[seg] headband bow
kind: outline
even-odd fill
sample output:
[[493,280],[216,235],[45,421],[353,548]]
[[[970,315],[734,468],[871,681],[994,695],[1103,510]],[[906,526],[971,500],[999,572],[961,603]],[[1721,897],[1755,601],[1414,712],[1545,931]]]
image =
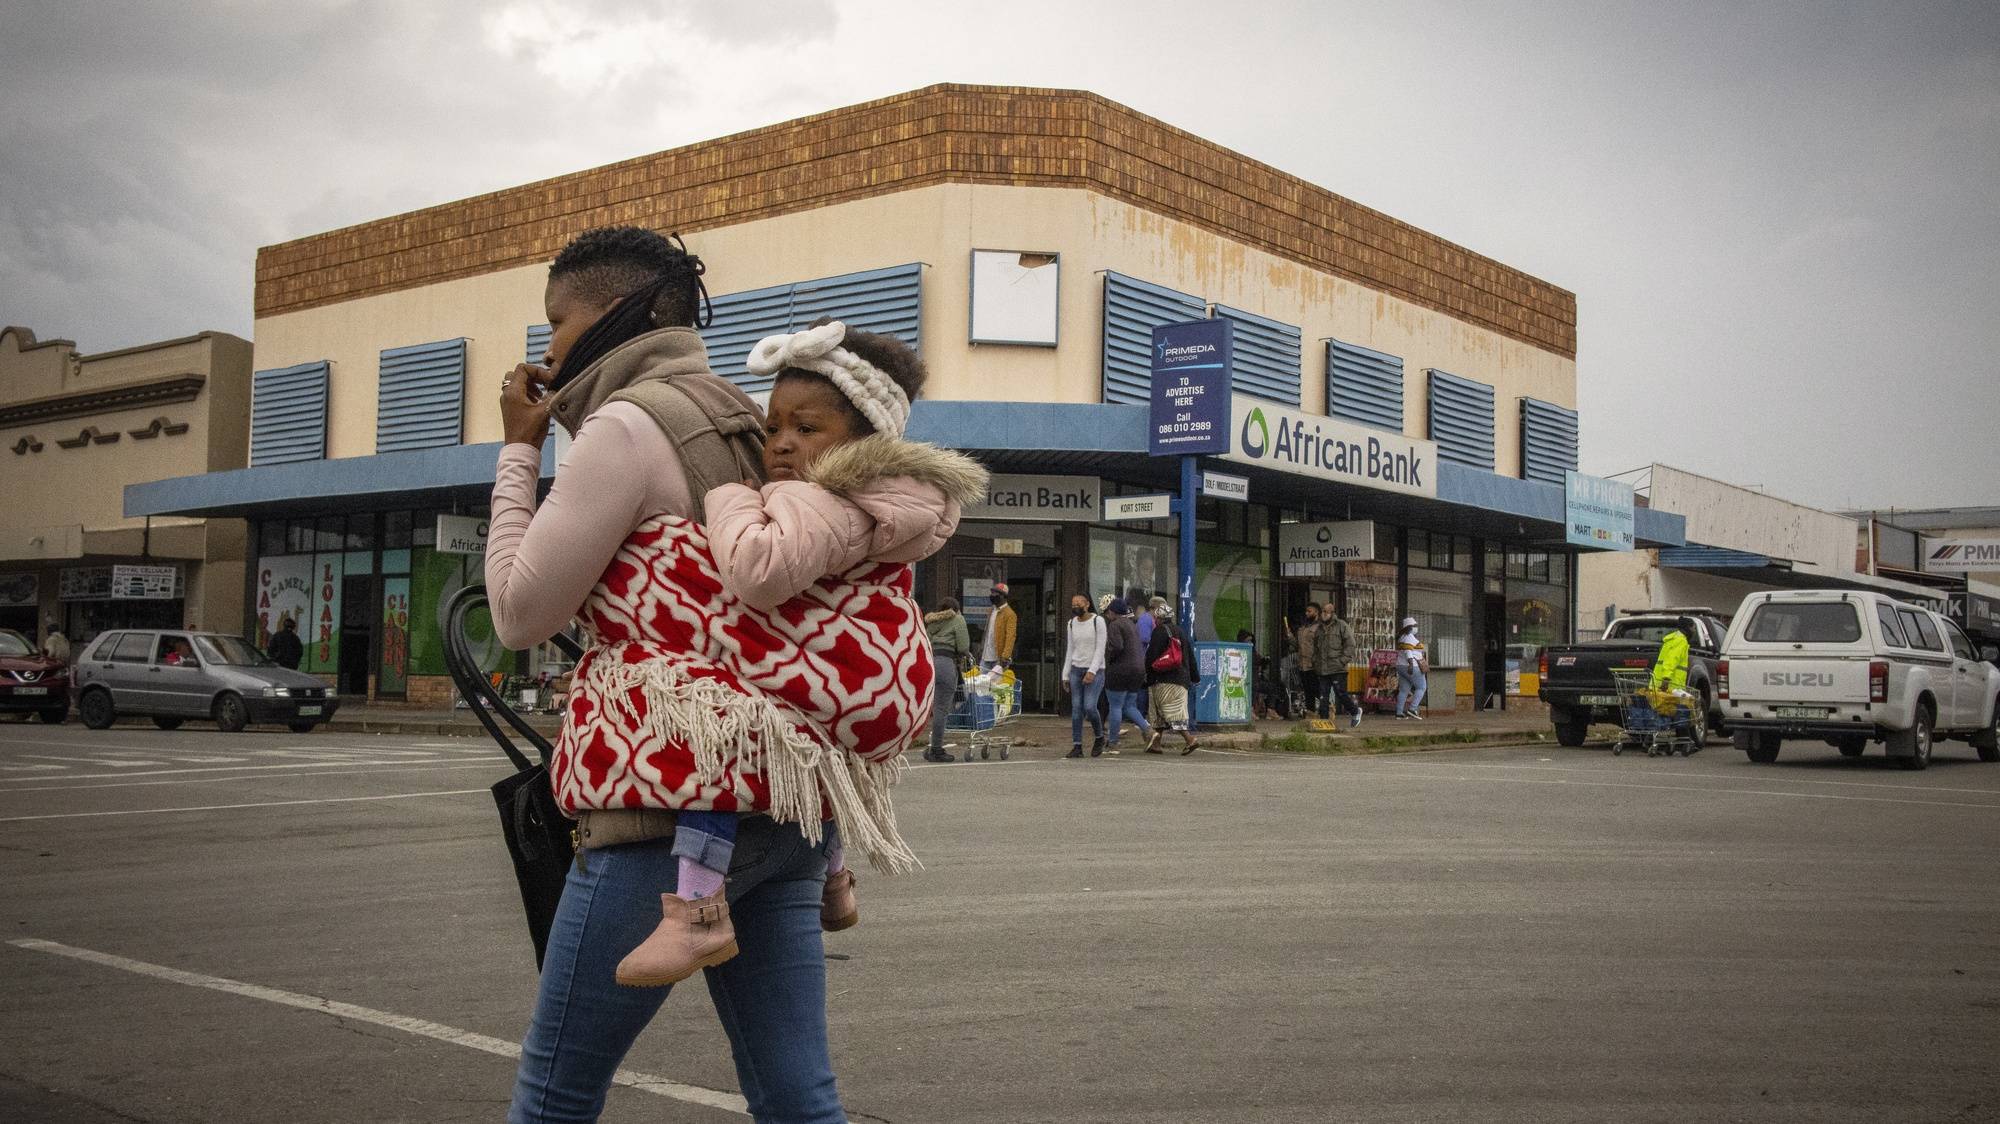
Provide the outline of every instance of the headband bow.
[[752,349],[746,361],[747,371],[758,376],[772,376],[789,367],[822,375],[835,385],[879,433],[900,438],[905,431],[911,407],[907,395],[884,371],[842,346],[847,326],[837,320],[798,332],[765,337]]

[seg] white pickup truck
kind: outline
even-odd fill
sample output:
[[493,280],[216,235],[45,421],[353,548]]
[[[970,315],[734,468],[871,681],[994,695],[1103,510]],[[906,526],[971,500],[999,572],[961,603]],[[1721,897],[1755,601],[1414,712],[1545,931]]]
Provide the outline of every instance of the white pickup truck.
[[1962,738],[1976,748],[1980,761],[2000,761],[2000,671],[1980,656],[1964,633],[1946,617],[1874,592],[1788,591],[1749,594],[1737,612],[1717,667],[1717,692],[1738,745],[1755,764],[1774,762],[1785,739],[1825,740],[1846,756],[1859,756],[1871,740],[1884,743],[1888,755],[1910,770],[1926,768],[1935,739]]

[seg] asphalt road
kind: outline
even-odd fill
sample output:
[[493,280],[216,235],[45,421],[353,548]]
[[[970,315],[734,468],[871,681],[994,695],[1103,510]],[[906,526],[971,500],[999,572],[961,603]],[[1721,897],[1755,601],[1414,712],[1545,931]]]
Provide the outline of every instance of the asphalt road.
[[[1531,746],[1333,760],[1226,754],[1068,762],[1034,750],[1012,762],[915,768],[900,795],[903,821],[929,869],[908,879],[864,881],[862,926],[828,939],[832,1029],[843,1093],[855,1120],[931,1122],[1706,1121],[1963,1121],[2000,1119],[2000,771],[1954,743],[1922,774],[1803,748],[1764,768],[1719,745],[1687,761]],[[0,744],[0,1120],[28,1122],[499,1121],[534,985],[532,959],[485,786],[508,770],[480,741],[353,735],[83,729],[6,723]],[[615,1089],[605,1121],[731,1122],[735,1075],[703,990],[678,993],[629,1059],[634,1085]]]

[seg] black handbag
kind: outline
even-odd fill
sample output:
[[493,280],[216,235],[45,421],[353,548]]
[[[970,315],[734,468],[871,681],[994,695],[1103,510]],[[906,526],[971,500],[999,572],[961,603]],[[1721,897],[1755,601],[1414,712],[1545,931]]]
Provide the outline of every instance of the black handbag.
[[[487,603],[483,585],[466,586],[440,607],[440,623],[448,672],[473,713],[519,771],[492,786],[504,841],[510,854],[528,922],[538,970],[544,959],[548,938],[570,866],[575,856],[575,824],[558,808],[546,768],[552,749],[548,741],[500,698],[473,657],[463,631],[467,615]],[[496,714],[537,751],[541,762],[530,760],[496,720]],[[581,657],[580,646],[560,635],[554,640],[572,659]]]

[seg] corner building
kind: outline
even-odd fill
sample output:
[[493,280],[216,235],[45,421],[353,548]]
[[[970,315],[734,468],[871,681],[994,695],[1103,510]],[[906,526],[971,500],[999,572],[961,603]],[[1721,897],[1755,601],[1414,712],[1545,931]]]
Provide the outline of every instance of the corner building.
[[[1388,645],[1400,615],[1418,616],[1434,652],[1433,702],[1497,702],[1535,689],[1508,672],[1572,633],[1574,550],[1565,544],[1563,472],[1576,462],[1576,312],[1573,294],[1088,92],[939,86],[261,249],[256,283],[256,394],[249,469],[128,489],[128,512],[248,516],[259,573],[306,573],[340,602],[342,690],[433,702],[445,697],[435,603],[478,572],[477,557],[440,542],[440,516],[481,517],[499,439],[497,380],[518,361],[542,354],[541,298],[549,259],[579,231],[619,223],[680,232],[707,264],[715,321],[705,332],[714,369],[759,393],[742,360],[757,338],[829,315],[902,337],[920,350],[932,374],[910,435],[972,452],[997,473],[991,501],[970,513],[952,547],[919,569],[920,597],[966,600],[977,631],[989,582],[1005,577],[1022,616],[1017,658],[1031,706],[1056,704],[1063,613],[1071,593],[1175,589],[1174,521],[1103,522],[1105,499],[1172,489],[1175,464],[1146,455],[1152,326],[1217,316],[1234,322],[1236,428],[1257,408],[1266,418],[1417,449],[1423,486],[1389,491],[1242,454],[1212,467],[1250,479],[1248,500],[1205,499],[1198,510],[1197,635],[1228,640],[1249,629],[1263,655],[1284,652],[1285,624],[1308,601],[1338,601],[1368,647]],[[1368,547],[1348,561],[1281,564],[1277,547],[1287,524],[1367,523]],[[1635,529],[1641,545],[1680,545],[1680,518],[1641,508]]]

